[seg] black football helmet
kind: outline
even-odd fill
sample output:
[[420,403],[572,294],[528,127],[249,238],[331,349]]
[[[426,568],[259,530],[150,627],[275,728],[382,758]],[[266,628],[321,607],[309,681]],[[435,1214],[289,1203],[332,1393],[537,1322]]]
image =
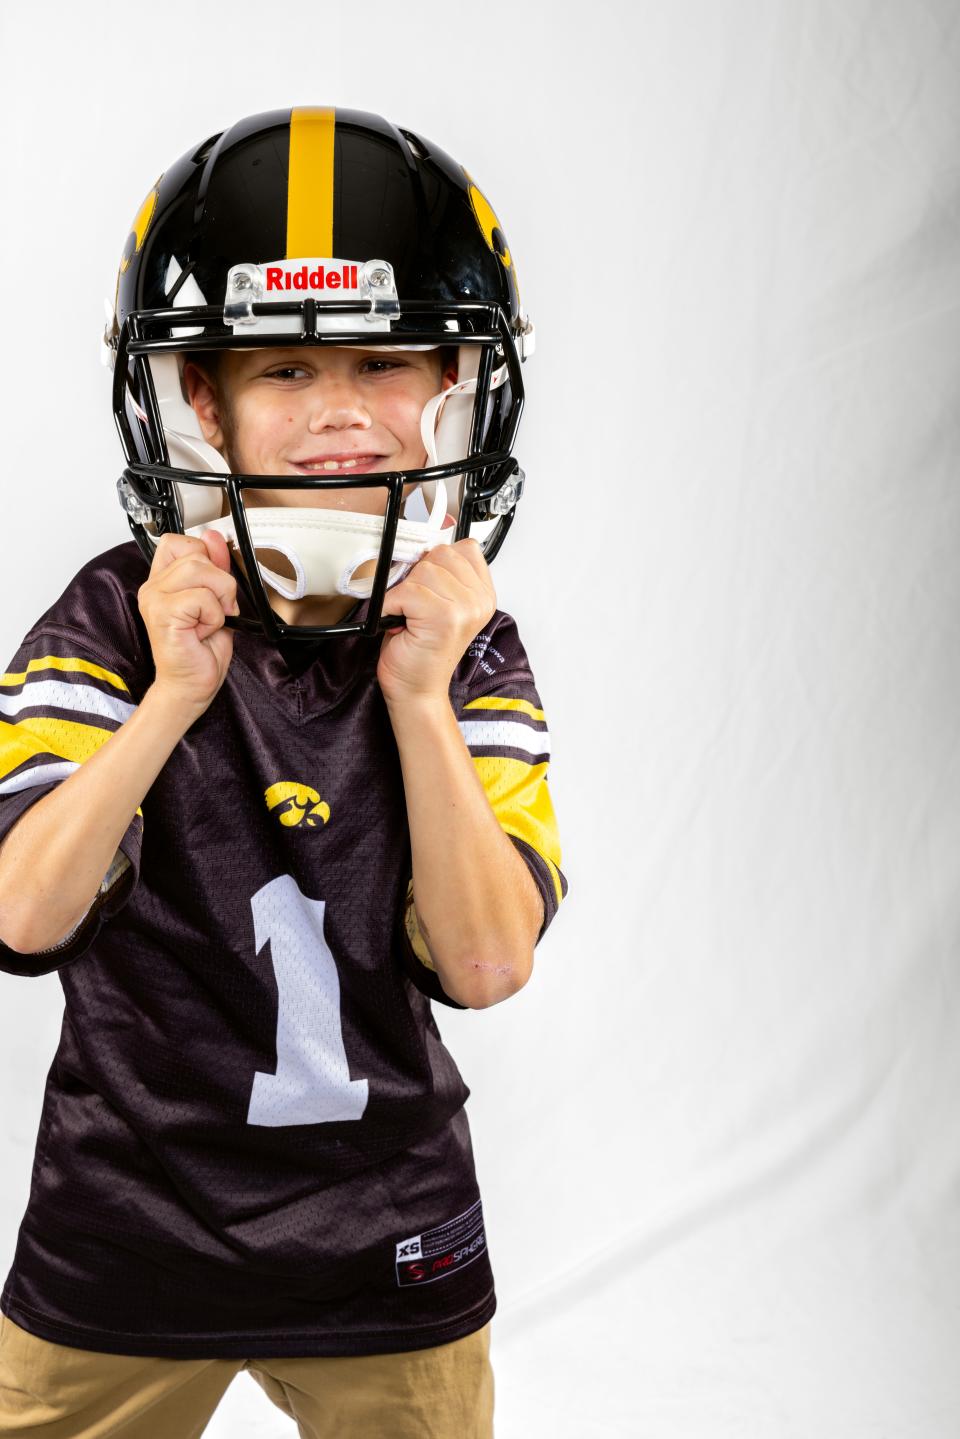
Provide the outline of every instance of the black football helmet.
[[[158,178],[133,221],[120,263],[116,293],[105,333],[105,358],[114,366],[113,406],[127,464],[116,487],[131,529],[148,564],[161,534],[218,528],[243,554],[249,604],[225,623],[284,644],[334,634],[374,635],[404,619],[382,614],[385,594],[433,544],[474,537],[489,563],[501,547],[523,488],[523,473],[511,453],[522,409],[521,364],[533,351],[533,327],[521,306],[515,266],[504,232],[489,202],[468,173],[433,143],[372,113],[318,108],[272,111],[244,119],[186,153]],[[183,385],[183,364],[193,351],[331,345],[370,349],[456,348],[457,382],[428,401],[420,424],[428,464],[401,471],[307,476],[230,473],[223,455],[206,443]],[[348,490],[372,485],[384,489],[383,515],[322,508],[266,509],[245,505],[245,490]],[[265,585],[290,598],[339,592],[370,600],[363,618],[326,626],[288,625],[271,607]],[[266,567],[256,551],[281,558],[285,573]]]

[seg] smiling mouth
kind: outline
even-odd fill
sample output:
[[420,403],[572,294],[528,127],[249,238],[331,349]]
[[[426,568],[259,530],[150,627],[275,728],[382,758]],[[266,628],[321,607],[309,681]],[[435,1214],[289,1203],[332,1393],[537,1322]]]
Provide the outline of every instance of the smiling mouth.
[[307,473],[336,472],[342,471],[357,472],[368,472],[374,469],[380,460],[386,457],[379,455],[356,455],[347,457],[330,457],[304,462],[291,462],[297,470]]

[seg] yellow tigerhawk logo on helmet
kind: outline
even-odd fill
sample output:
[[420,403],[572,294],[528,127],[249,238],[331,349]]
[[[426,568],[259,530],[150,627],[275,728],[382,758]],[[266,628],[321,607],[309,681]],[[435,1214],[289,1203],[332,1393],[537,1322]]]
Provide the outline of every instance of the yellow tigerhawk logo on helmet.
[[264,791],[268,810],[276,811],[280,823],[288,827],[304,824],[308,827],[316,827],[318,823],[326,824],[330,817],[330,808],[315,789],[298,782],[285,781],[275,783]]
[[121,275],[126,272],[134,256],[142,248],[147,232],[156,210],[161,175],[143,202],[133,220],[120,262],[119,271]]
[[489,248],[503,264],[516,301],[519,308],[519,284],[517,275],[503,228],[495,212],[486,197],[476,184],[466,169],[461,167],[468,182],[467,191],[471,206],[479,227]]

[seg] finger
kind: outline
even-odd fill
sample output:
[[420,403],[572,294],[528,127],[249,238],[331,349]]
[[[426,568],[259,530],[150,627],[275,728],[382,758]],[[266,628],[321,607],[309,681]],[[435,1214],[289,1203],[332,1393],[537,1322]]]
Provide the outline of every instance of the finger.
[[168,533],[160,536],[152,562],[150,574],[151,579],[156,575],[162,572],[179,559],[188,554],[198,554],[205,558],[209,553],[202,539],[177,533]]
[[482,545],[470,537],[452,547],[464,556],[480,579],[495,609],[497,604],[497,597],[489,566],[484,555]]
[[407,630],[423,625],[438,634],[466,628],[474,635],[493,612],[489,603],[479,602],[475,591],[468,592],[450,572],[435,570],[431,583],[421,583],[410,575],[396,589],[390,592],[390,611],[405,616]]
[[222,533],[215,529],[207,529],[201,532],[200,538],[205,545],[212,562],[225,571],[230,571],[230,550],[226,539]]
[[231,572],[225,572],[210,561],[205,552],[203,557],[192,554],[184,556],[163,572],[162,576],[151,584],[151,589],[160,594],[171,595],[182,589],[199,586],[206,586],[224,603],[232,603],[236,599],[237,581]]
[[450,549],[464,555],[479,572],[487,570],[487,564],[483,552],[483,548],[479,541],[472,537],[466,537],[451,545]]
[[201,640],[211,633],[223,626],[225,617],[224,611],[213,592],[204,586],[178,591],[173,605],[168,613],[170,628],[179,629],[196,628],[198,636]]
[[386,620],[397,620],[407,616],[410,612],[406,605],[413,602],[413,598],[410,594],[410,581],[408,577],[385,593],[380,611],[380,618]]
[[472,572],[466,576],[457,573],[454,567],[428,563],[425,558],[414,567],[403,583],[416,585],[460,607],[470,603],[476,598],[476,583],[472,576]]
[[[418,569],[426,560],[434,567],[456,575],[468,590],[475,594],[479,591],[485,602],[493,601],[496,608],[496,595],[489,573],[489,569],[475,541],[463,541],[448,548],[435,547],[428,552],[418,564]],[[467,550],[460,547],[464,544],[468,545]]]
[[426,553],[438,563],[447,563],[454,567],[469,567],[470,572],[485,579],[489,576],[489,570],[480,545],[476,540],[467,538],[448,545],[435,545]]
[[495,588],[488,564],[483,554],[482,548],[478,542],[471,540],[466,541],[468,548],[462,552],[478,577],[482,587],[492,603],[495,610],[497,603],[497,597]]
[[[392,611],[414,619],[425,619],[432,611],[428,595],[434,595],[476,615],[478,624],[483,625],[496,610],[496,597],[481,548],[476,540],[464,540],[451,545],[439,544],[424,552],[401,583],[388,591]],[[419,596],[409,587],[418,587],[422,592]]]

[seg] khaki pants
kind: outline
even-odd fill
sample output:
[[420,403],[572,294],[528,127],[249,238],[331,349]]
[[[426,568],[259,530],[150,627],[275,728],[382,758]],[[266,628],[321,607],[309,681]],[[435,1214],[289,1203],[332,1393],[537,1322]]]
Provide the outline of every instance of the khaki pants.
[[429,1348],[385,1355],[254,1360],[212,1359],[185,1360],[113,1355],[58,1345],[32,1335],[0,1314],[0,1435],[55,1439],[199,1439],[233,1377],[245,1368],[275,1404],[298,1423],[300,1439],[493,1439],[494,1380],[489,1358],[490,1323],[462,1339]]

